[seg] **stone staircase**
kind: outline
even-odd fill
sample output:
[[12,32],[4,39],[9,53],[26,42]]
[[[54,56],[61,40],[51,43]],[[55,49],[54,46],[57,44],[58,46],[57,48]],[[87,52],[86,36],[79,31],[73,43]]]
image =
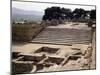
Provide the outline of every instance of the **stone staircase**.
[[41,32],[40,33],[37,37],[32,40],[31,42],[40,43],[53,43],[57,44],[55,43],[59,44],[63,44],[70,43],[70,44],[77,43],[83,43],[81,44],[86,43],[90,43],[91,41],[91,29],[76,29],[70,28],[72,29],[68,28],[48,28],[50,27],[46,28]]

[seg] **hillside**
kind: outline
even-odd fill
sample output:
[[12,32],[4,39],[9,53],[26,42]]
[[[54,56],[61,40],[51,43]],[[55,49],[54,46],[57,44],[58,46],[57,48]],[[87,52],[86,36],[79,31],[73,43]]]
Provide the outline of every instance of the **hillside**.
[[42,20],[43,12],[32,10],[33,11],[25,10],[13,7],[12,10],[12,20],[14,21],[18,21],[24,19],[24,20],[35,21],[41,21]]

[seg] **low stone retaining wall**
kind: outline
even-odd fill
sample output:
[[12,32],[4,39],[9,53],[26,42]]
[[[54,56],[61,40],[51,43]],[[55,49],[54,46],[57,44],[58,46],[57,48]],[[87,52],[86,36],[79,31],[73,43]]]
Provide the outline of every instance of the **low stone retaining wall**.
[[14,62],[13,60],[12,65],[12,71],[13,73],[11,74],[18,74],[25,73],[29,73],[33,68],[33,62],[27,61],[28,62],[23,61],[25,62],[21,61],[16,61]]

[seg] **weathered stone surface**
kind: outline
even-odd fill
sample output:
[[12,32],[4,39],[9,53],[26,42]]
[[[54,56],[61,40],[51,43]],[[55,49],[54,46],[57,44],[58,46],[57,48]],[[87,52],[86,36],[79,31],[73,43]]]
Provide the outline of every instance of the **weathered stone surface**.
[[12,62],[12,73],[15,74],[16,74],[29,73],[33,68],[33,62],[28,62],[16,61],[17,62]]
[[35,55],[23,55],[24,57],[18,60],[21,61],[31,61],[35,64],[36,64],[45,58],[44,56],[40,55],[41,56]]
[[[30,72],[26,70],[27,71],[22,73],[26,73],[43,72],[59,71],[70,70],[77,70],[88,69],[92,69],[90,65],[91,65],[91,61],[92,61],[96,58],[92,59],[92,52],[93,54],[92,47],[88,44],[91,43],[91,29],[84,25],[86,23],[69,23],[71,24],[70,26],[68,21],[68,28],[67,25],[63,25],[55,26],[48,27],[37,36],[34,41],[36,41],[33,43],[31,42],[32,43],[25,44],[21,46],[22,45],[13,47],[14,51],[16,48],[16,51],[19,50],[24,53],[26,54],[21,55],[25,57],[18,58],[16,61],[16,63],[24,62],[32,62],[33,66],[33,68]],[[40,42],[43,44],[37,43],[35,43],[35,42]],[[55,44],[50,44],[53,43]],[[28,54],[29,52],[29,56]],[[68,44],[70,45],[67,45]]]
[[35,51],[35,53],[39,53],[43,52],[50,53],[55,53],[60,49],[58,48],[53,48],[47,47],[43,47]]
[[12,58],[15,59],[19,57],[21,52],[12,52]]
[[92,46],[89,46],[85,52],[84,58],[86,59],[91,57],[92,55],[92,50],[93,52]]

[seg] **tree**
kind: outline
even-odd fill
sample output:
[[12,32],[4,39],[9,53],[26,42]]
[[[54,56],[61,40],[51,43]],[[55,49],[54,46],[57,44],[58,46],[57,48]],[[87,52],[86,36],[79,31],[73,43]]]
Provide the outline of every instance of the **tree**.
[[61,8],[59,7],[53,7],[45,9],[45,15],[43,16],[43,20],[48,20],[55,19],[59,19],[61,16]]
[[43,20],[49,20],[49,21],[53,19],[61,20],[62,18],[62,20],[67,19],[71,19],[69,20],[75,19],[79,20],[80,19],[90,19],[88,18],[93,19],[97,18],[96,17],[96,10],[90,10],[92,11],[85,10],[81,8],[76,8],[76,9],[72,11],[72,10],[68,8],[54,7],[50,7],[52,8],[47,8],[45,9],[45,13],[42,19]]
[[67,19],[72,19],[73,16],[72,13],[71,9],[62,8],[61,12],[62,10],[62,17],[63,17]]
[[81,9],[76,8],[73,12],[73,14],[74,18],[79,19],[80,18],[84,18],[85,16],[85,10],[80,8]]
[[91,10],[90,13],[90,19],[96,19],[96,10]]
[[70,19],[68,18],[72,19],[73,16],[72,13],[71,9],[62,8],[58,7],[53,7],[45,9],[45,14],[42,19],[45,20],[58,19],[56,20],[63,19]]

